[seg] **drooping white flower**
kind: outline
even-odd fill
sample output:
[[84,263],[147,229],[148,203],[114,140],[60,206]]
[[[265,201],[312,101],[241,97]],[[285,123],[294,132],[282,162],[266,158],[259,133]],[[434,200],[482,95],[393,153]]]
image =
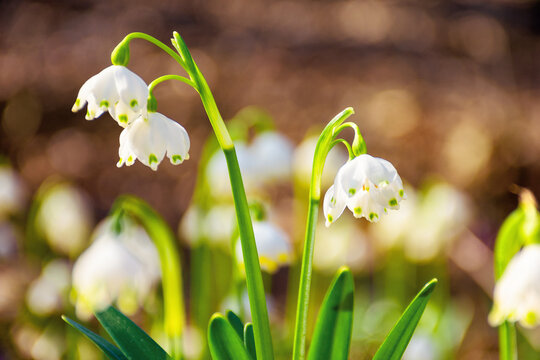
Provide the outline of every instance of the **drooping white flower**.
[[56,259],[48,263],[44,268],[40,276],[31,283],[26,294],[26,301],[29,308],[32,312],[38,315],[43,316],[49,315],[56,311],[61,311],[64,306],[64,299],[70,284],[71,269],[67,261]]
[[180,164],[189,157],[190,140],[186,130],[178,123],[157,112],[149,112],[146,116],[142,116],[137,119],[122,131],[120,135],[119,160],[116,166],[120,167],[125,164],[130,167],[137,158],[144,164],[155,171],[160,163],[166,155],[174,165]]
[[79,92],[76,100],[72,108],[73,113],[79,110],[87,103],[87,108],[86,119],[91,120],[98,117],[107,111],[118,123],[121,127],[126,127],[137,118],[142,115],[146,115],[149,92],[147,85],[140,77],[125,67],[117,65],[111,65],[92,77],[84,83]]
[[292,172],[292,163],[293,147],[290,141],[283,135],[275,131],[265,131],[254,138],[252,143],[249,148],[249,152],[252,158],[255,174],[261,180],[266,184],[272,182],[288,180]]
[[[254,221],[253,224],[254,235],[261,268],[269,273],[275,273],[279,267],[289,263],[292,259],[292,252],[287,234],[271,223],[267,221]],[[240,239],[237,239],[236,246],[236,254],[237,260],[242,267],[244,264]]]
[[386,160],[363,154],[349,161],[341,167],[336,176],[334,183],[328,190],[324,198],[323,207],[327,227],[342,214],[345,207],[349,208],[357,218],[363,217],[372,222],[377,222],[383,213],[387,213],[387,209],[399,209],[399,203],[404,197],[403,184],[394,166]]
[[111,223],[107,221],[97,228],[94,242],[77,260],[73,269],[73,287],[76,299],[77,316],[88,318],[92,312],[101,310],[115,302],[122,312],[133,314],[150,292],[159,278],[160,274],[157,251],[145,231],[132,223],[125,221],[120,233],[113,232]]
[[518,322],[525,327],[531,328],[537,326],[540,322],[540,244],[527,245],[518,253],[514,256],[507,266],[503,274],[496,284],[494,292],[494,304],[488,319],[492,326],[497,326],[501,324],[506,320],[513,322]]

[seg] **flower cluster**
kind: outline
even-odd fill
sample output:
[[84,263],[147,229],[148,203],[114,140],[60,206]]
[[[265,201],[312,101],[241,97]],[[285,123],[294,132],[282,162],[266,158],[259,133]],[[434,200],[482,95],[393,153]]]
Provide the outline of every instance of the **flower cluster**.
[[387,212],[387,209],[399,209],[399,203],[404,197],[404,193],[402,181],[393,165],[386,160],[363,154],[354,158],[341,167],[336,176],[334,183],[328,190],[324,198],[323,207],[327,227],[340,216],[347,206],[357,218],[364,217],[372,222],[377,222],[382,214]]
[[84,83],[79,92],[71,111],[75,112],[87,105],[86,120],[92,120],[107,112],[124,128],[120,136],[119,160],[117,166],[120,167],[125,164],[130,166],[138,159],[153,170],[157,170],[157,167],[166,154],[174,165],[179,164],[189,158],[190,141],[187,132],[181,125],[161,114],[147,109],[149,90],[147,85],[140,77],[123,66],[112,65],[92,77]]

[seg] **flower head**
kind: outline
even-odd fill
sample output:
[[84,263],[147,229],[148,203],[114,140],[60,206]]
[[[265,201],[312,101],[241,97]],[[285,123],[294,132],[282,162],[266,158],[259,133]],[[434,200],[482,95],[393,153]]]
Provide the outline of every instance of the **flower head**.
[[79,92],[76,101],[72,108],[73,113],[79,110],[88,102],[86,119],[91,120],[98,117],[107,111],[117,121],[120,126],[125,127],[127,126],[142,114],[146,114],[147,100],[149,93],[147,85],[140,77],[123,66],[116,65],[112,65],[92,77],[84,83]]
[[150,112],[145,116],[141,116],[123,130],[120,136],[119,159],[117,166],[120,167],[124,164],[130,166],[138,159],[153,170],[157,170],[158,165],[167,154],[172,164],[177,165],[189,158],[190,141],[186,130],[176,122],[157,112]]
[[146,297],[160,277],[159,263],[157,251],[145,231],[131,222],[123,220],[122,232],[118,234],[112,231],[112,225],[110,221],[105,221],[96,229],[94,242],[76,261],[73,268],[73,288],[75,293],[77,316],[88,318],[92,312],[101,310],[115,301],[122,311],[129,314],[134,312]]
[[518,322],[522,325],[530,328],[540,324],[540,245],[534,244],[525,247],[512,258],[501,277],[496,284],[494,292],[494,305],[489,315],[489,321],[492,326],[497,326],[501,324],[506,320],[513,322]]
[[327,227],[340,216],[347,206],[357,218],[364,217],[372,222],[377,222],[382,214],[389,209],[399,209],[399,203],[404,197],[403,184],[393,165],[386,160],[363,154],[349,161],[341,167],[336,176],[334,183],[328,190],[324,198],[323,206]]
[[[258,254],[261,268],[269,273],[275,273],[280,266],[287,264],[291,261],[292,253],[288,240],[288,236],[279,228],[267,221],[253,221],[253,227]],[[238,240],[236,244],[236,254],[238,262],[243,266],[243,258],[240,240]]]

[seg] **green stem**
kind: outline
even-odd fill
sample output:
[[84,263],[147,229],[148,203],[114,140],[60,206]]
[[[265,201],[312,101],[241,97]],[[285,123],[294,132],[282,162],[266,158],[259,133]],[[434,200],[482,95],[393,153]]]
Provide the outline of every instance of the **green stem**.
[[499,344],[500,360],[517,360],[517,355],[516,330],[514,325],[506,321],[501,325],[499,327]]
[[[309,194],[308,216],[306,228],[298,299],[293,350],[293,360],[305,359],[305,348],[307,325],[313,258],[315,233],[317,223],[318,209],[320,202],[322,173],[327,155],[333,146],[342,141],[335,141],[338,135],[344,128],[352,126],[348,123],[341,126],[346,119],[354,113],[353,109],[349,107],[338,114],[330,121],[321,134],[318,140],[315,151],[313,160]],[[359,131],[355,136],[354,144],[356,143],[358,148],[363,142],[363,139],[355,141],[359,135]]]
[[152,93],[153,89],[159,84],[165,81],[171,80],[175,80],[183,82],[189,85],[198,91],[198,90],[194,82],[184,77],[179,75],[170,74],[168,75],[164,75],[157,78],[150,83],[148,87],[150,93]]
[[293,359],[301,359],[305,358],[305,344],[309,303],[313,256],[314,248],[314,242],[320,199],[312,196],[311,195],[308,210],[308,216],[304,246],[300,279],[299,292],[297,307],[297,313],[295,331],[293,353]]
[[144,33],[138,32],[134,32],[127,35],[121,42],[128,44],[133,39],[137,38],[145,40],[157,46],[163,50],[172,57],[178,62],[179,62],[181,66],[185,68],[185,63],[181,56],[180,56],[169,47],[159,40],[151,36]]
[[182,286],[182,276],[179,257],[175,244],[175,236],[163,219],[147,204],[140,199],[130,196],[123,196],[118,199],[117,206],[138,219],[154,242],[159,255],[161,267],[164,304],[164,323],[165,331],[169,339],[170,353],[173,359],[182,359],[181,337],[185,321],[185,315]]
[[266,305],[266,301],[262,277],[249,209],[248,203],[245,193],[240,170],[234,146],[230,148],[223,149],[227,162],[237,217],[238,227],[244,260],[248,293],[253,323],[256,351],[259,359],[273,359],[273,349],[268,315]]

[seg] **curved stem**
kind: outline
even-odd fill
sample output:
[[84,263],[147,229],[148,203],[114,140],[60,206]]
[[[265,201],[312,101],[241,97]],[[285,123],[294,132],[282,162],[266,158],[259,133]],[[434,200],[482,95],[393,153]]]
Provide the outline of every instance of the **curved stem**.
[[150,83],[148,87],[150,93],[152,93],[153,89],[159,84],[165,81],[170,80],[175,80],[183,82],[189,85],[198,91],[198,90],[194,82],[184,77],[179,75],[175,75],[171,74],[172,75],[164,75],[157,78]]
[[346,108],[332,119],[324,129],[319,138],[316,147],[313,160],[309,196],[308,215],[306,228],[300,280],[295,329],[293,351],[293,360],[305,359],[305,348],[309,302],[313,259],[315,234],[317,223],[318,210],[320,202],[322,171],[323,172],[324,164],[329,151],[336,143],[336,138],[340,131],[345,128],[341,124],[350,116],[355,112],[352,108]]
[[185,68],[185,62],[176,52],[159,40],[151,36],[144,33],[138,32],[134,32],[129,34],[124,38],[123,42],[128,42],[136,38],[142,39],[147,41],[157,46],[163,50],[172,57],[178,62],[179,62],[182,67]]
[[341,139],[337,139],[332,142],[331,147],[333,147],[338,144],[341,143],[346,147],[349,155],[349,160],[352,160],[355,156],[352,148],[350,144],[345,140],[340,138]]
[[357,124],[353,122],[346,122],[338,127],[335,132],[338,133],[347,127],[352,128],[354,132],[354,137],[352,145],[352,150],[354,157],[358,156],[367,152],[367,147],[365,142],[362,136]]

